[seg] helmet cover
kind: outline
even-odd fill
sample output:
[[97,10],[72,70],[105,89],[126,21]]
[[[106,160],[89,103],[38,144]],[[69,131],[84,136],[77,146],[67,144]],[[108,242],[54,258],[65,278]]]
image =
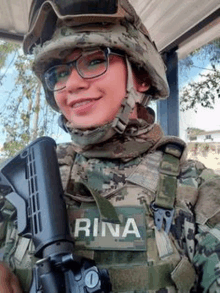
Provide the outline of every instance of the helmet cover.
[[[49,91],[44,83],[43,76],[46,69],[51,65],[54,60],[63,59],[71,53],[76,48],[108,47],[119,49],[125,52],[131,62],[139,68],[144,69],[151,83],[151,93],[153,99],[161,99],[165,98],[169,95],[169,91],[165,71],[165,66],[163,61],[148,33],[134,9],[127,0],[118,0],[118,11],[114,14],[80,14],[69,16],[65,15],[61,15],[60,11],[55,4],[56,1],[45,1],[38,12],[38,17],[30,24],[31,28],[24,40],[24,51],[28,53],[33,50],[35,57],[33,68],[35,73],[43,83],[47,100],[52,107],[57,111],[59,110],[54,99],[53,92]],[[31,34],[37,31],[37,25],[42,17],[43,9],[47,5],[50,9],[50,13],[53,13],[53,19],[56,19],[55,28],[50,38],[46,37],[46,41],[41,44],[36,41],[37,37],[35,37],[35,44],[31,44]],[[47,29],[47,25],[43,30],[41,24],[42,34]]]

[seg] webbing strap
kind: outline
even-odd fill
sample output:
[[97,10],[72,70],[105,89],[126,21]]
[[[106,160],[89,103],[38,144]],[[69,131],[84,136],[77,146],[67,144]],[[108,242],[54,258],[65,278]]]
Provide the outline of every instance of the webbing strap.
[[168,144],[164,150],[164,154],[162,160],[160,164],[159,173],[159,180],[158,189],[156,194],[155,201],[151,205],[152,209],[154,213],[154,219],[155,225],[159,231],[160,231],[164,223],[164,231],[168,234],[171,226],[174,213],[174,205],[176,197],[177,185],[177,177],[179,174],[179,163],[180,165],[179,159],[182,153],[182,149],[176,145]]
[[99,211],[100,215],[100,219],[105,222],[116,223],[114,224],[119,224],[121,223],[119,219],[115,209],[113,205],[105,198],[100,195],[97,191],[87,186],[87,184],[79,182],[77,182],[76,181],[75,186],[78,185],[77,187],[79,190],[80,186],[81,185],[84,189],[86,188],[92,196],[95,201]]
[[160,175],[158,193],[157,191],[155,202],[155,206],[166,209],[173,209],[176,196],[177,182],[177,177],[179,174],[179,159],[182,153],[180,149],[178,149],[176,145],[172,145],[170,144],[166,146],[162,160],[160,166]]
[[173,209],[176,195],[177,181],[176,177],[168,175],[160,174],[159,184],[158,193],[156,194],[155,205],[158,207],[166,209]]

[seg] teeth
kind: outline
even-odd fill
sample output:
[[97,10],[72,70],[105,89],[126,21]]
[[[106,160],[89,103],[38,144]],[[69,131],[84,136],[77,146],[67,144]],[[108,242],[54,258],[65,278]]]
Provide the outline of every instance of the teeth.
[[91,102],[91,100],[87,100],[87,101],[80,102],[73,105],[73,108],[76,108],[87,104]]

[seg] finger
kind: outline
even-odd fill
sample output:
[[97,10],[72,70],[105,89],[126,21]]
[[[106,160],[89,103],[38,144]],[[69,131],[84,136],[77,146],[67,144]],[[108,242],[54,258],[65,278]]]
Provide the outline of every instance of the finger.
[[3,293],[22,293],[18,279],[11,271],[8,266],[4,263],[0,262],[0,292]]
[[8,267],[5,263],[1,262],[0,263],[0,279],[2,282],[5,281],[9,281],[11,272],[10,271]]
[[22,293],[22,292],[18,278],[13,274],[12,273],[11,281],[12,293]]
[[[3,293],[16,293],[12,287],[9,282],[5,282],[3,281],[0,285],[0,292]],[[18,292],[20,293],[19,290]]]
[[0,292],[5,293],[14,293],[10,283],[10,272],[8,268],[4,263],[0,263]]

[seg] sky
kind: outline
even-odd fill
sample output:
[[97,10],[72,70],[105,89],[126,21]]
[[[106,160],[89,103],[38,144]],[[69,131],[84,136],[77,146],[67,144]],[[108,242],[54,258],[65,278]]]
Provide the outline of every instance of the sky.
[[[205,130],[216,130],[220,129],[220,121],[219,117],[220,109],[220,101],[216,101],[215,108],[214,110],[208,109],[199,106],[196,114],[194,110],[189,110],[185,112],[180,112],[180,137],[186,141],[186,129],[189,127],[194,127],[199,128]],[[7,77],[3,79],[3,83],[0,87],[0,107],[3,107],[4,103],[7,98],[7,94],[10,90],[14,82],[15,72],[13,66],[9,66],[11,67],[7,71]],[[185,75],[179,74],[179,83],[180,87],[185,85],[192,80],[196,81],[200,78],[199,75],[201,73],[207,72],[206,70],[197,68],[198,67],[192,67]],[[53,136],[57,143],[67,142],[70,141],[70,136],[61,130],[58,135]],[[197,60],[195,64],[196,66],[206,68],[210,68],[210,64],[208,63],[208,59],[206,60]],[[0,145],[2,145],[5,139],[4,135],[0,134]],[[5,69],[4,67],[0,72],[0,77],[5,70]],[[1,124],[0,126],[0,131],[1,133]]]

